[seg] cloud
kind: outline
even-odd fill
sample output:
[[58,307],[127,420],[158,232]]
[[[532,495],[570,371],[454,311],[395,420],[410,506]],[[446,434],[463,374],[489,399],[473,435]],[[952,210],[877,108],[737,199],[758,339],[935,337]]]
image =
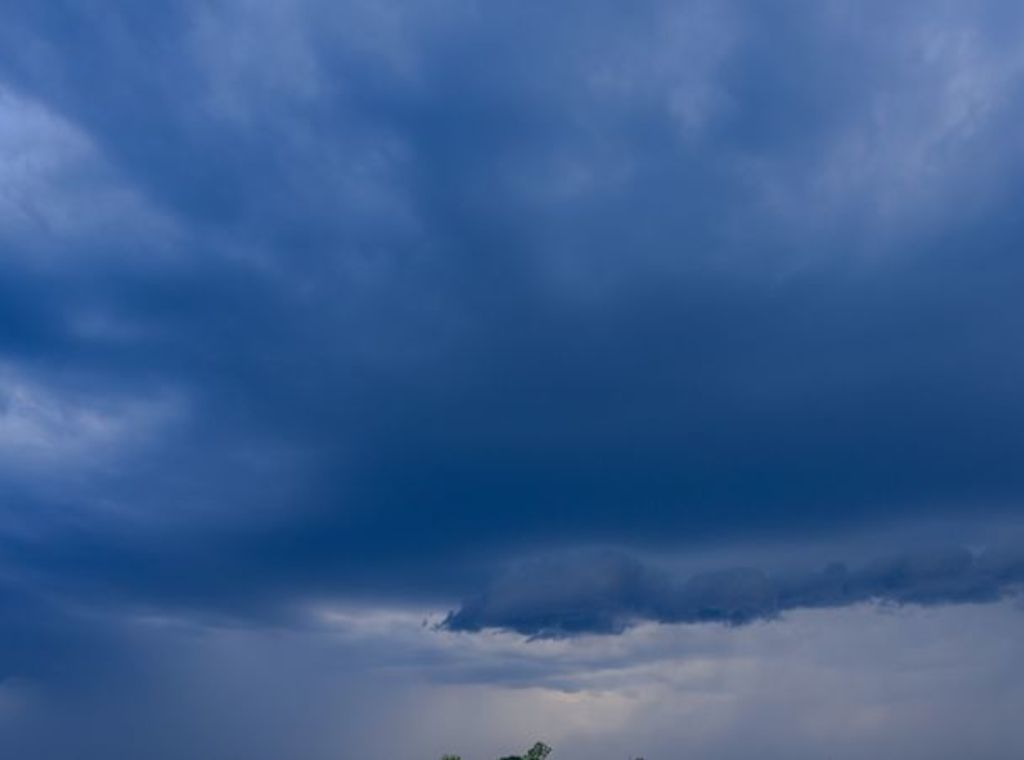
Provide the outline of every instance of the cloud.
[[[995,532],[1019,514],[1024,436],[1019,188],[1021,183],[1019,12],[1000,2],[923,11],[844,2],[767,12],[755,3],[575,2],[551,5],[442,1],[423,4],[294,2],[109,2],[99,14],[85,5],[18,3],[0,13],[0,231],[4,245],[0,290],[0,575],[18,589],[0,615],[19,641],[45,640],[74,660],[102,659],[72,636],[88,619],[140,614],[255,628],[303,627],[308,606],[362,602],[443,611],[507,563],[547,547],[556,558],[521,564],[451,615],[451,629],[506,628],[533,636],[620,632],[637,621],[746,623],[812,608],[881,602],[940,605],[1002,597],[1019,578],[1018,566],[956,551],[926,559],[893,545],[891,562],[791,575],[748,568],[694,576],[635,557],[713,555],[723,544],[763,545],[783,537],[802,560],[855,531],[873,537],[946,517]],[[514,651],[445,671],[448,679],[531,682],[546,668]],[[558,552],[585,544],[622,546],[624,555],[561,556]],[[34,673],[38,654],[10,645],[9,650]],[[945,528],[935,543],[961,543],[961,529]],[[397,650],[420,652],[412,637],[388,640]],[[599,672],[606,649],[585,664]]]
[[[924,7],[846,1],[772,7],[746,0],[527,3],[222,0],[6,4],[0,15],[0,756],[19,757],[418,757],[452,751],[493,758],[547,738],[565,760],[594,756],[821,757],[1001,757],[1020,745],[1020,538],[1006,539],[1019,521],[1024,437],[1020,188],[1024,185],[1021,8],[1003,0]],[[1012,547],[919,552],[920,546],[996,546]]]
[[91,392],[67,382],[48,385],[46,380],[23,375],[0,365],[0,468],[9,477],[30,478],[42,468],[60,468],[64,473],[100,460],[120,459],[124,448],[143,445],[149,440],[159,437],[160,431],[184,412],[171,394],[150,398],[125,398],[115,393]]
[[106,162],[91,139],[76,125],[32,98],[23,96],[0,82],[0,208],[0,240],[4,241],[7,256],[21,254],[36,260],[59,260],[64,267],[82,265],[81,257],[95,262],[96,256],[129,255],[133,246],[146,245],[152,253],[167,255],[178,232],[172,219],[154,206]]
[[324,629],[302,631],[245,627],[213,628],[172,621],[121,621],[132,631],[131,644],[106,651],[86,677],[59,686],[14,679],[0,685],[0,750],[46,760],[76,753],[89,757],[130,757],[152,747],[151,757],[172,759],[188,753],[224,760],[240,753],[261,760],[287,755],[302,760],[327,760],[349,752],[408,760],[455,751],[479,760],[501,757],[543,737],[567,760],[643,753],[647,757],[673,757],[681,753],[722,760],[738,760],[760,750],[810,758],[830,752],[842,760],[857,760],[868,746],[878,758],[954,758],[982,751],[986,757],[1008,757],[1004,749],[1019,747],[1022,728],[1013,718],[1022,705],[1020,636],[1024,617],[1008,603],[978,607],[905,607],[884,616],[867,607],[796,611],[777,624],[738,626],[640,626],[622,635],[528,642],[503,634],[468,637],[425,628],[412,615],[397,633],[393,615],[369,614],[362,642]]
[[538,559],[519,564],[493,582],[483,593],[466,601],[441,624],[450,631],[476,631],[495,627],[537,637],[554,637],[596,633],[617,634],[643,621],[677,624],[718,623],[737,625],[776,618],[786,612],[802,609],[843,607],[869,602],[898,605],[933,605],[993,602],[1019,590],[1024,581],[1024,561],[1018,556],[978,554],[961,548],[880,559],[852,570],[837,562],[818,572],[772,575],[746,567],[698,574],[682,581],[626,555],[615,553],[581,553]]
[[[99,15],[73,8],[13,7],[1,27],[5,159],[13,192],[46,212],[74,206],[79,226],[55,242],[29,225],[13,238],[0,288],[8,460],[24,461],[30,440],[51,470],[68,462],[57,453],[112,454],[67,488],[44,467],[22,467],[3,484],[34,524],[12,555],[66,593],[107,601],[273,616],[312,597],[403,597],[440,605],[467,593],[467,580],[535,547],[601,543],[685,553],[716,543],[888,527],[890,520],[929,520],[946,513],[993,523],[1011,514],[1024,481],[1015,453],[1024,444],[1023,365],[1012,351],[1019,319],[1016,124],[1019,59],[1005,31],[1017,16],[997,3],[934,14],[839,5],[767,15],[751,3],[647,3],[625,14],[613,3],[574,3],[558,8],[437,2],[414,10],[392,4],[156,3],[146,15],[124,2]],[[914,207],[924,165],[933,210],[926,230],[897,209],[882,222],[872,205],[882,192]],[[103,212],[110,187],[174,223],[172,236],[126,206]],[[187,412],[174,425],[153,424],[166,393]],[[886,257],[873,245],[895,227],[905,245]],[[42,267],[34,254],[45,239],[63,264]],[[580,619],[580,627],[616,627],[616,619]]]

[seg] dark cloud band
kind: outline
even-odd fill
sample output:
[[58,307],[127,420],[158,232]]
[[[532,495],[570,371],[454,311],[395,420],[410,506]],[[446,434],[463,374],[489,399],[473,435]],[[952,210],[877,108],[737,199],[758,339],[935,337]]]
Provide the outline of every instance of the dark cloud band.
[[1024,579],[1024,556],[975,554],[966,549],[950,549],[877,560],[854,569],[836,562],[819,571],[773,575],[756,569],[740,568],[697,574],[685,580],[624,554],[586,552],[532,560],[511,568],[479,595],[467,601],[444,620],[443,627],[455,631],[478,631],[488,628],[505,629],[532,636],[545,637],[620,633],[640,621],[683,624],[714,623],[737,625],[774,618],[787,611],[810,608],[840,607],[865,602],[926,605],[992,602],[1018,590]]

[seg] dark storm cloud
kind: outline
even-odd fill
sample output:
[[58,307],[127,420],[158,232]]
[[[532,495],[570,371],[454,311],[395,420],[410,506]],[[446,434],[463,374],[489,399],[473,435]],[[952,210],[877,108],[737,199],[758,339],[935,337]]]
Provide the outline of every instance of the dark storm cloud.
[[[1020,617],[1011,603],[960,614],[946,605],[1004,600],[1024,582],[1018,514],[1024,489],[1023,310],[1023,9],[1014,3],[752,2],[503,2],[54,0],[0,8],[0,755],[20,758],[441,756],[451,733],[479,732],[475,756],[495,756],[511,730],[628,718],[631,735],[710,758],[823,751],[838,756],[987,756],[1018,745]],[[858,604],[921,605],[887,629]],[[714,747],[678,719],[683,714],[722,733]],[[455,634],[497,628],[558,642]],[[618,700],[637,683],[652,701]],[[927,545],[1001,548],[920,552]],[[786,626],[743,626],[785,616]],[[715,626],[629,626],[644,621]]]
[[584,553],[535,560],[516,566],[448,616],[442,626],[453,631],[478,631],[490,627],[541,637],[620,633],[637,622],[742,624],[775,618],[785,612],[798,609],[841,607],[869,601],[899,605],[930,605],[992,602],[1019,591],[1024,581],[1024,559],[1002,555],[976,555],[965,549],[950,549],[877,560],[852,570],[842,563],[832,563],[821,571],[772,575],[749,567],[697,574],[684,580],[625,555],[613,553]]
[[[1,570],[44,582],[56,598],[272,619],[307,599],[335,596],[456,598],[497,560],[544,546],[599,542],[685,550],[718,540],[837,534],[846,528],[947,514],[996,520],[1014,510],[1024,486],[1020,287],[1021,75],[1015,54],[1019,13],[1002,3],[926,13],[874,4],[786,5],[769,13],[755,4],[571,3],[567,5],[434,3],[416,8],[309,2],[284,6],[219,3],[21,4],[2,11],[0,65],[8,122],[42,143],[6,168],[0,310],[7,411]],[[590,608],[578,626],[594,629],[615,625]]]

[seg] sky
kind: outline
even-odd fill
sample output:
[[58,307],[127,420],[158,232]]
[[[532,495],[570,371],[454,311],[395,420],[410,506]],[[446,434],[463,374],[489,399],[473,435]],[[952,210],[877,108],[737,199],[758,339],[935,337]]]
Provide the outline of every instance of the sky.
[[1024,354],[1023,350],[1024,6],[1005,0],[975,2],[482,0],[58,0],[0,5],[0,756],[42,760],[433,759],[448,751],[487,760],[547,741],[556,760],[661,759],[1010,760],[1024,750]]

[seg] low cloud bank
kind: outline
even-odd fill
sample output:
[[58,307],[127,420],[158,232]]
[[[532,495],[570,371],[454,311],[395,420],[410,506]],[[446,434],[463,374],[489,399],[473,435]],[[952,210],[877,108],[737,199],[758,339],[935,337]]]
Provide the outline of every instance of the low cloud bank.
[[773,575],[757,569],[740,567],[694,575],[686,579],[675,578],[671,573],[628,555],[612,552],[584,552],[534,559],[514,565],[480,593],[449,614],[442,625],[451,631],[509,630],[535,637],[558,637],[588,634],[617,634],[642,621],[683,624],[713,622],[734,625],[772,619],[789,610],[846,606],[866,602],[901,605],[931,605],[992,602],[1018,592],[1024,581],[1024,557],[1020,554],[975,553],[962,547],[883,558],[853,569],[838,561],[816,571]]

